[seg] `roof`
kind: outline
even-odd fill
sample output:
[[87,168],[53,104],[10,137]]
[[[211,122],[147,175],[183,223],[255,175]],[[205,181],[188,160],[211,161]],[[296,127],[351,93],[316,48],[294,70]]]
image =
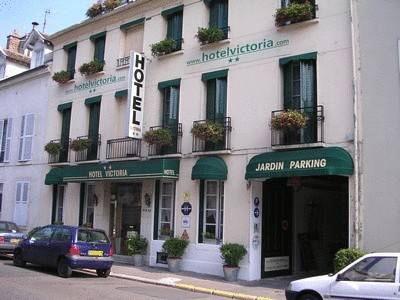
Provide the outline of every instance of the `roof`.
[[0,79],[0,85],[1,85],[15,79],[22,77],[22,76],[34,74],[34,73],[44,69],[47,69],[48,67],[49,66],[45,64],[40,66],[39,66],[35,68],[27,70],[23,72],[17,74],[13,76],[2,79]]
[[24,65],[29,66],[30,64],[31,59],[29,57],[19,53],[13,52],[7,49],[1,49],[4,54],[5,54],[6,58],[10,59],[16,62]]

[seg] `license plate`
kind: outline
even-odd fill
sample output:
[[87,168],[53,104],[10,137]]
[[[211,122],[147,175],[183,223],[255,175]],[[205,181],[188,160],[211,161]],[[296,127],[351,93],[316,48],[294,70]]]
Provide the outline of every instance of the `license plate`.
[[89,250],[88,253],[89,256],[103,256],[103,251],[97,250]]
[[19,239],[11,239],[10,241],[11,243],[16,245],[17,244],[19,243]]

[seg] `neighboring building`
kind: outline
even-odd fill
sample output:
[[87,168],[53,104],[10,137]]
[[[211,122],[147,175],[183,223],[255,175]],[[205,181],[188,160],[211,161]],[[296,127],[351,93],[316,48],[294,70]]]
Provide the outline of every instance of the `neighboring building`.
[[[42,202],[53,222],[100,227],[109,232],[118,255],[127,255],[124,241],[135,232],[149,239],[147,262],[153,266],[164,266],[161,248],[163,241],[171,235],[188,235],[190,243],[183,260],[184,270],[222,275],[219,244],[230,242],[245,244],[248,254],[241,263],[239,277],[248,280],[313,270],[321,273],[330,271],[333,254],[342,247],[357,246],[370,250],[386,246],[385,250],[396,250],[397,232],[395,212],[400,208],[394,192],[398,179],[396,157],[397,146],[385,150],[385,159],[393,161],[388,175],[376,158],[378,148],[392,140],[390,135],[380,133],[399,126],[398,108],[399,80],[397,42],[400,38],[397,14],[400,5],[394,0],[379,4],[376,0],[360,1],[353,0],[315,1],[310,21],[275,26],[274,15],[281,1],[252,0],[250,5],[228,0],[178,1],[137,0],[104,15],[67,28],[49,37],[54,45],[53,72],[68,71],[70,81],[60,84],[53,81],[49,89],[47,139],[62,149],[56,154],[48,156],[52,169],[46,176],[46,195],[54,195]],[[168,145],[149,145],[140,139],[142,130],[153,132],[160,128],[168,129],[171,139]],[[201,45],[196,38],[198,27],[219,27],[223,33],[223,41]],[[153,57],[149,46],[165,39],[175,40],[171,54]],[[205,142],[190,132],[202,130],[202,124],[212,125],[223,134]],[[138,60],[135,68],[145,66],[145,84],[130,64],[129,54],[132,50],[144,54],[145,60]],[[93,59],[106,64],[95,73],[84,77],[76,70]],[[391,84],[379,113],[371,105],[382,90],[375,80]],[[128,138],[128,112],[132,98],[133,104],[137,138]],[[301,128],[284,128],[286,110],[302,113],[291,115],[302,124]],[[376,50],[368,35],[372,30],[379,35],[379,49],[391,50],[384,54]],[[383,74],[379,66],[369,64],[383,60],[391,73]],[[376,26],[384,23],[386,10],[391,12],[390,26]],[[378,204],[385,225],[374,219]],[[128,88],[130,76],[137,80],[131,92]],[[382,169],[376,181],[371,169]],[[364,123],[377,117],[381,123]],[[378,234],[382,227],[390,234]],[[282,6],[289,5],[291,1],[283,1]],[[70,151],[71,142],[77,151]]]

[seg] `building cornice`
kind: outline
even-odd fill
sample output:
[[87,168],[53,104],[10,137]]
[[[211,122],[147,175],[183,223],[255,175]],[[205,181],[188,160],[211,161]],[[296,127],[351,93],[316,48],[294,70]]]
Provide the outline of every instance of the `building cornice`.
[[50,74],[50,70],[49,65],[41,65],[41,66],[28,70],[13,76],[0,80],[0,89],[4,88],[17,83],[31,79],[42,76],[43,75]]

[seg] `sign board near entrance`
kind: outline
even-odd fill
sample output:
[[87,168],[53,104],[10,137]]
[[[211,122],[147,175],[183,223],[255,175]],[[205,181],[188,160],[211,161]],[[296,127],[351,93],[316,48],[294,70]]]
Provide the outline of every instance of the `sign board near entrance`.
[[280,257],[265,257],[264,272],[278,271],[281,270],[288,270],[290,266],[289,265],[289,256],[282,256]]

